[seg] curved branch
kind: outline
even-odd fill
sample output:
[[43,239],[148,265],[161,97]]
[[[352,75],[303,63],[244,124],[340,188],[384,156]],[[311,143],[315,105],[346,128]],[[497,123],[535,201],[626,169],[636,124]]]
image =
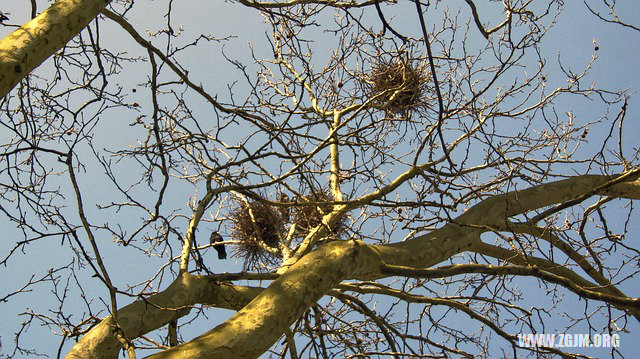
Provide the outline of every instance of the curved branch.
[[[513,192],[484,200],[459,217],[457,221],[432,232],[406,241],[387,245],[367,245],[360,241],[337,241],[321,246],[305,255],[279,273],[278,278],[262,291],[249,303],[230,319],[191,341],[151,356],[153,358],[169,358],[179,353],[188,357],[224,358],[233,357],[257,357],[265,351],[315,302],[346,279],[368,280],[388,276],[390,266],[402,266],[414,274],[424,270],[414,268],[427,268],[445,260],[456,254],[467,250],[507,261],[518,266],[483,270],[506,271],[524,275],[535,275],[551,282],[562,284],[582,296],[609,302],[636,315],[640,310],[637,299],[629,299],[610,287],[604,287],[591,283],[567,268],[542,259],[519,257],[512,251],[480,242],[480,234],[492,228],[487,226],[471,225],[472,218],[479,223],[504,222],[504,214],[517,214],[517,210],[532,209],[572,199],[590,192],[594,188],[608,195],[615,193],[634,198],[640,194],[640,181],[633,181],[631,176],[625,177],[626,181],[613,184],[619,177],[599,176],[580,176],[572,179],[540,185],[527,190]],[[137,325],[150,330],[164,325],[182,310],[187,310],[204,297],[222,300],[228,298],[216,296],[221,287],[210,283],[199,289],[191,289],[179,300],[173,297],[186,285],[180,283],[195,277],[186,273],[161,295],[167,296],[162,302],[154,297],[136,303],[152,315],[154,326],[144,325],[147,315],[142,316],[139,308],[134,316]],[[125,330],[127,337],[134,338],[142,332],[129,333]],[[194,290],[209,294],[195,297]],[[130,307],[126,307],[117,313],[120,321],[122,311]],[[275,278],[275,274],[269,274],[267,278]],[[483,216],[477,214],[481,209]]]
[[[241,308],[263,290],[262,288],[236,286],[225,283],[219,283],[207,276],[196,276],[186,273],[179,277],[165,290],[155,295],[134,302],[117,311],[118,325],[128,338],[135,338],[166,325],[171,321],[188,314],[193,305],[200,304],[215,306],[220,308],[233,309]],[[86,334],[72,349],[66,358],[113,358],[117,357],[122,344],[114,337],[114,320],[112,316],[108,316]]]
[[594,195],[605,195],[622,198],[635,199],[640,199],[640,168],[616,176],[598,175],[582,175],[563,180],[539,185],[523,190],[514,191],[486,199],[471,208],[464,214],[456,218],[455,222],[460,224],[487,225],[503,225],[506,218],[526,213],[530,211],[558,204],[558,206],[544,212],[544,216],[538,215],[532,223],[560,210],[577,204]]
[[533,276],[552,283],[559,284],[572,291],[582,297],[587,298],[594,299],[610,303],[621,309],[626,309],[636,311],[640,310],[640,298],[631,298],[603,293],[607,288],[601,291],[599,286],[595,285],[584,286],[576,284],[570,279],[562,275],[552,273],[535,265],[531,266],[521,266],[517,265],[503,266],[498,266],[483,264],[458,264],[440,268],[434,268],[420,269],[398,266],[392,266],[388,265],[381,268],[382,272],[386,274],[400,276],[419,278],[434,278],[473,273],[478,273],[496,275]]
[[471,10],[474,21],[477,27],[483,36],[488,40],[490,35],[495,32],[502,28],[510,22],[512,17],[512,12],[508,9],[506,9],[507,13],[506,19],[500,24],[493,28],[488,30],[483,26],[475,4],[472,0],[465,0],[469,6]]
[[631,299],[627,297],[615,287],[604,287],[593,283],[585,279],[568,268],[549,261],[545,259],[529,256],[525,259],[520,256],[514,251],[481,242],[473,243],[470,251],[518,265],[532,265],[545,270],[552,274],[570,282],[581,288],[586,288],[595,293],[602,293],[591,296],[596,300],[598,295],[602,295],[599,300],[607,301],[610,298],[617,298],[610,302],[620,309],[627,310],[632,314],[640,321],[640,307],[633,303],[638,303],[638,298]]
[[328,291],[345,279],[354,275],[375,271],[375,266],[379,264],[379,259],[371,247],[357,241],[346,241],[342,242],[333,242],[323,246],[305,256],[277,279],[265,290],[230,319],[204,334],[184,344],[150,356],[150,358],[172,358],[177,355],[195,358],[257,357],[273,345],[287,328]]

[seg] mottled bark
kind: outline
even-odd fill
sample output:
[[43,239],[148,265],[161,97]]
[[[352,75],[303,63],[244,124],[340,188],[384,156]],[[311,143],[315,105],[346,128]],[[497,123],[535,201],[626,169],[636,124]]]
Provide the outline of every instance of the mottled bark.
[[[352,278],[365,279],[378,278],[382,276],[380,269],[384,263],[380,252],[384,250],[384,246],[367,245],[360,241],[337,241],[322,246],[306,255],[293,265],[251,302],[230,319],[208,332],[184,344],[151,356],[151,358],[250,358],[257,357],[271,347],[292,323],[296,320],[314,303],[343,280]],[[448,226],[440,230],[434,231],[436,235],[430,238],[423,237],[406,244],[421,254],[412,257],[416,264],[432,265],[448,258],[457,251],[470,245],[472,237],[458,238],[460,234],[458,226]],[[390,255],[388,261],[406,263],[400,255]],[[402,254],[400,248],[395,248],[395,254]]]
[[[195,276],[187,273],[176,279],[167,289],[155,295],[135,302],[119,310],[117,314],[119,324],[127,338],[135,338],[166,325],[172,320],[188,314],[192,306],[196,304],[202,304],[229,309],[240,309],[263,290],[261,288],[241,287],[215,282],[205,276]],[[122,346],[113,334],[113,318],[109,316],[89,331],[72,349],[66,358],[116,358]]]
[[0,97],[5,96],[22,79],[54,53],[60,49],[90,23],[111,0],[58,0],[41,14],[20,27],[0,41]]
[[[188,342],[151,356],[153,358],[248,358],[257,357],[271,347],[303,312],[345,279],[374,279],[384,277],[381,268],[385,265],[427,268],[443,261],[458,253],[468,250],[489,253],[478,249],[487,247],[480,242],[480,234],[490,230],[493,224],[503,223],[509,217],[535,209],[575,201],[585,196],[598,195],[615,195],[627,198],[640,198],[640,182],[636,179],[639,173],[629,173],[626,177],[589,175],[546,184],[490,198],[481,202],[442,228],[406,241],[387,245],[368,245],[359,241],[337,241],[322,246],[309,253],[287,269],[267,288],[259,293],[254,299],[231,318],[208,332]],[[167,323],[177,312],[155,309],[158,313],[149,311],[149,306],[142,301],[123,308],[121,312],[131,311],[130,317],[139,325],[125,331],[130,339]],[[215,287],[200,280],[180,297],[175,293],[186,284],[174,284],[161,294],[174,298],[161,305],[174,308],[197,303],[198,298],[216,298]],[[80,357],[115,357],[119,343],[114,338],[109,341],[116,347],[109,347],[109,355],[105,355],[94,346],[91,350],[82,351]],[[592,286],[590,282],[584,280],[571,271],[567,269],[556,273],[580,285]],[[113,337],[106,332],[108,325],[103,322],[86,335],[97,339],[105,335]],[[118,317],[128,328],[133,323],[119,312]],[[624,297],[616,288],[608,288],[602,291]],[[155,326],[147,324],[146,315],[156,316]],[[90,342],[84,338],[75,347],[81,347]],[[194,278],[202,278],[188,275],[182,281],[187,283]],[[221,305],[212,301],[204,304]]]

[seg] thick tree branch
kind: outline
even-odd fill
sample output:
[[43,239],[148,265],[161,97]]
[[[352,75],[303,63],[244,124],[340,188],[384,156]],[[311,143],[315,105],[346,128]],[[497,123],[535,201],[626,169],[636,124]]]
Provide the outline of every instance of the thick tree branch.
[[[559,209],[568,207],[567,203],[574,205],[593,195],[606,195],[616,197],[634,199],[640,199],[640,170],[636,169],[616,176],[594,175],[582,175],[559,181],[539,185],[523,190],[510,192],[489,198],[474,206],[455,220],[456,223],[482,225],[504,224],[504,219],[556,204],[560,204]],[[556,212],[544,212],[549,214]]]
[[176,355],[195,358],[212,358],[257,357],[269,348],[284,332],[296,320],[315,302],[344,279],[362,273],[369,273],[376,270],[370,266],[378,262],[376,253],[368,246],[358,241],[346,241],[329,243],[310,253],[292,266],[264,291],[229,320],[210,331],[186,343],[151,356],[149,358],[172,358]]
[[[119,326],[128,338],[135,338],[166,325],[172,320],[187,315],[194,304],[201,304],[230,309],[240,309],[264,289],[260,288],[236,286],[224,283],[219,283],[206,276],[196,276],[186,273],[179,277],[165,290],[155,295],[134,302],[118,310],[117,314]],[[113,334],[114,325],[112,316],[108,316],[86,334],[72,349],[66,358],[116,358],[122,345]]]
[[5,96],[22,79],[54,53],[63,47],[68,41],[79,33],[109,4],[111,0],[58,0],[40,15],[26,23],[9,35],[0,41],[0,97]]
[[606,287],[600,286],[587,280],[568,268],[544,259],[530,256],[524,258],[514,251],[481,242],[475,242],[470,251],[505,261],[514,264],[525,266],[536,266],[545,270],[582,288],[587,288],[591,291],[597,293],[601,293],[605,296],[599,299],[606,301],[604,298],[618,298],[622,300],[616,300],[611,303],[622,309],[627,310],[631,313],[640,321],[640,310],[637,306],[637,299],[630,299],[616,288],[612,286]]
[[[427,268],[445,260],[458,253],[468,250],[508,261],[519,266],[505,269],[489,268],[495,271],[519,270],[517,274],[543,276],[552,282],[559,283],[588,298],[603,300],[633,312],[637,311],[637,300],[627,298],[612,287],[603,287],[588,281],[566,268],[542,259],[530,258],[524,259],[512,251],[480,242],[480,234],[491,229],[485,225],[473,225],[469,222],[474,218],[480,223],[505,221],[503,215],[550,205],[563,200],[572,200],[597,188],[608,194],[616,192],[632,198],[640,188],[630,177],[625,177],[628,181],[612,184],[618,177],[598,176],[580,176],[575,178],[541,185],[526,190],[513,192],[484,200],[451,223],[429,233],[406,241],[387,245],[367,245],[359,241],[340,241],[328,243],[300,258],[297,262],[281,272],[278,278],[235,315],[224,323],[191,341],[151,356],[155,358],[169,358],[179,353],[188,357],[226,358],[231,357],[257,357],[269,348],[309,307],[345,279],[373,279],[401,273],[389,273],[388,268],[406,268],[413,275]],[[217,298],[213,293],[183,300],[153,299],[133,304],[144,307],[148,311],[151,306],[158,312],[152,315],[162,319],[153,321],[156,328],[166,324],[180,312],[189,308],[203,298]],[[185,273],[184,279],[179,280],[161,294],[170,297],[181,289],[181,281],[197,278]],[[199,290],[212,290],[218,285],[198,283],[207,287]],[[130,333],[124,330],[128,337],[135,338],[143,332]],[[143,317],[137,317],[138,327],[145,323]],[[478,208],[483,209],[483,217],[475,214]],[[146,325],[144,331],[153,330],[154,326]],[[496,198],[506,201],[510,206],[500,202]],[[275,274],[268,274],[266,278],[274,278]],[[117,313],[119,319],[121,314],[127,307]],[[558,196],[548,196],[553,192]],[[137,310],[137,315],[144,311]],[[241,297],[248,299],[249,295]]]
[[534,276],[547,282],[559,284],[572,291],[582,297],[599,300],[610,303],[621,309],[633,310],[635,311],[640,310],[640,298],[629,298],[625,296],[619,296],[602,293],[607,290],[597,291],[600,287],[596,285],[582,286],[575,283],[567,277],[549,272],[535,265],[529,266],[498,266],[483,264],[458,264],[440,268],[434,268],[420,269],[398,266],[386,266],[381,269],[383,273],[396,276],[401,276],[419,278],[438,278],[471,273],[479,273],[495,275]]

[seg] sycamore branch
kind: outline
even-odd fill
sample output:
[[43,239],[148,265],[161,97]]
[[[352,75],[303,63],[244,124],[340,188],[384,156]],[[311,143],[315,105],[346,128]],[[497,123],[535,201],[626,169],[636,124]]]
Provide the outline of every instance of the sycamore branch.
[[[233,357],[257,357],[269,348],[314,303],[346,279],[370,280],[396,274],[407,275],[407,273],[390,273],[388,269],[402,266],[405,271],[425,271],[417,268],[427,268],[467,250],[505,260],[515,265],[510,267],[483,267],[479,270],[492,272],[496,274],[533,275],[564,286],[584,297],[608,302],[634,313],[638,311],[638,299],[630,299],[612,286],[602,286],[591,283],[567,268],[545,260],[531,257],[523,258],[513,251],[480,242],[480,234],[491,230],[490,223],[505,223],[505,218],[539,208],[574,200],[586,194],[615,195],[628,198],[640,198],[640,184],[635,173],[619,176],[586,175],[497,196],[484,200],[450,223],[435,231],[403,242],[386,245],[368,245],[360,241],[337,241],[321,246],[305,255],[285,270],[264,291],[250,290],[256,297],[228,320],[191,341],[151,356],[155,358],[168,358],[178,354],[188,357],[224,358]],[[162,301],[154,297],[134,303],[118,312],[119,321],[128,338],[136,338],[145,330],[153,330],[204,298],[210,301],[205,304],[221,305],[234,290],[229,288],[223,296],[218,294],[226,287],[210,282],[198,282],[198,290],[192,289],[177,297],[176,292],[183,289],[183,282],[197,278],[186,273],[157,297],[168,298]],[[97,331],[109,337],[108,318],[86,335],[98,339]],[[86,352],[77,357],[98,357],[102,351]],[[251,297],[246,290],[240,299],[247,300]],[[130,327],[131,323],[123,318],[129,318],[137,324]],[[119,344],[111,340],[112,350]],[[126,310],[131,311],[129,316],[121,314]],[[235,300],[235,304],[240,305],[243,300]],[[222,303],[212,303],[218,298]],[[81,343],[91,342],[83,338]]]
[[[473,252],[502,260],[514,264],[526,266],[534,266],[543,269],[567,282],[576,286],[578,291],[582,288],[587,289],[595,293],[591,298],[605,301],[610,303],[623,310],[627,310],[632,314],[640,321],[640,309],[637,298],[630,298],[613,285],[603,286],[590,282],[568,268],[545,259],[530,256],[524,258],[514,251],[476,241],[470,250]],[[595,297],[601,294],[600,298]],[[583,294],[574,291],[580,295]],[[555,283],[563,284],[556,281]]]
[[523,190],[510,192],[489,198],[474,206],[455,220],[455,223],[463,224],[488,225],[504,225],[506,219],[538,209],[559,204],[554,211],[548,210],[544,212],[546,216],[536,216],[538,221],[561,209],[568,208],[568,204],[575,205],[594,195],[604,195],[621,198],[640,199],[640,168],[616,176],[596,175],[582,175],[563,180],[540,185]]
[[514,265],[498,266],[483,264],[457,264],[441,268],[433,268],[420,269],[398,266],[386,266],[382,268],[382,272],[389,275],[419,278],[436,278],[473,273],[478,273],[501,276],[507,275],[522,276],[530,276],[539,278],[547,282],[559,284],[574,292],[580,296],[586,298],[594,299],[611,303],[622,309],[640,310],[640,299],[623,297],[602,293],[599,286],[590,284],[589,286],[578,285],[563,275],[558,275],[544,269],[535,265],[521,266]]
[[0,97],[4,97],[10,90],[34,69],[62,47],[89,24],[111,0],[57,0],[48,9],[13,32],[0,41]]
[[[201,304],[230,309],[240,309],[264,289],[260,288],[235,286],[225,283],[219,283],[207,276],[196,276],[186,273],[179,277],[165,290],[155,295],[134,302],[118,310],[117,314],[119,329],[123,331],[127,338],[137,338],[151,331],[166,325],[173,320],[188,314],[193,305]],[[121,345],[114,335],[114,321],[112,316],[108,316],[92,329],[78,341],[66,358],[117,358]]]

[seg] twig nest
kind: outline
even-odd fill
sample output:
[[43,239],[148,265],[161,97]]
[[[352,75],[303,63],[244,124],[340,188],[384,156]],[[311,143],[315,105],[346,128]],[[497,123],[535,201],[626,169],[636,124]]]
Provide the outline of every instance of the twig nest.
[[407,116],[413,111],[423,105],[422,99],[428,82],[431,76],[424,65],[414,64],[412,61],[405,58],[396,58],[398,59],[388,60],[381,59],[373,65],[370,74],[365,76],[366,86],[370,96],[376,98],[375,103],[383,109],[390,116],[398,115],[401,116]]
[[239,241],[235,254],[236,256],[245,258],[245,269],[252,270],[257,270],[264,269],[272,265],[277,264],[278,258],[279,239],[284,227],[284,224],[280,213],[270,206],[259,202],[239,202],[236,209],[232,213],[230,217],[234,223],[231,232],[232,238]]
[[[291,222],[296,225],[296,234],[301,237],[305,236],[314,228],[322,224],[322,218],[333,210],[333,199],[331,195],[325,191],[316,191],[304,196],[298,203],[303,205],[294,206]],[[345,219],[342,218],[330,228],[332,237],[339,238],[346,230]]]

